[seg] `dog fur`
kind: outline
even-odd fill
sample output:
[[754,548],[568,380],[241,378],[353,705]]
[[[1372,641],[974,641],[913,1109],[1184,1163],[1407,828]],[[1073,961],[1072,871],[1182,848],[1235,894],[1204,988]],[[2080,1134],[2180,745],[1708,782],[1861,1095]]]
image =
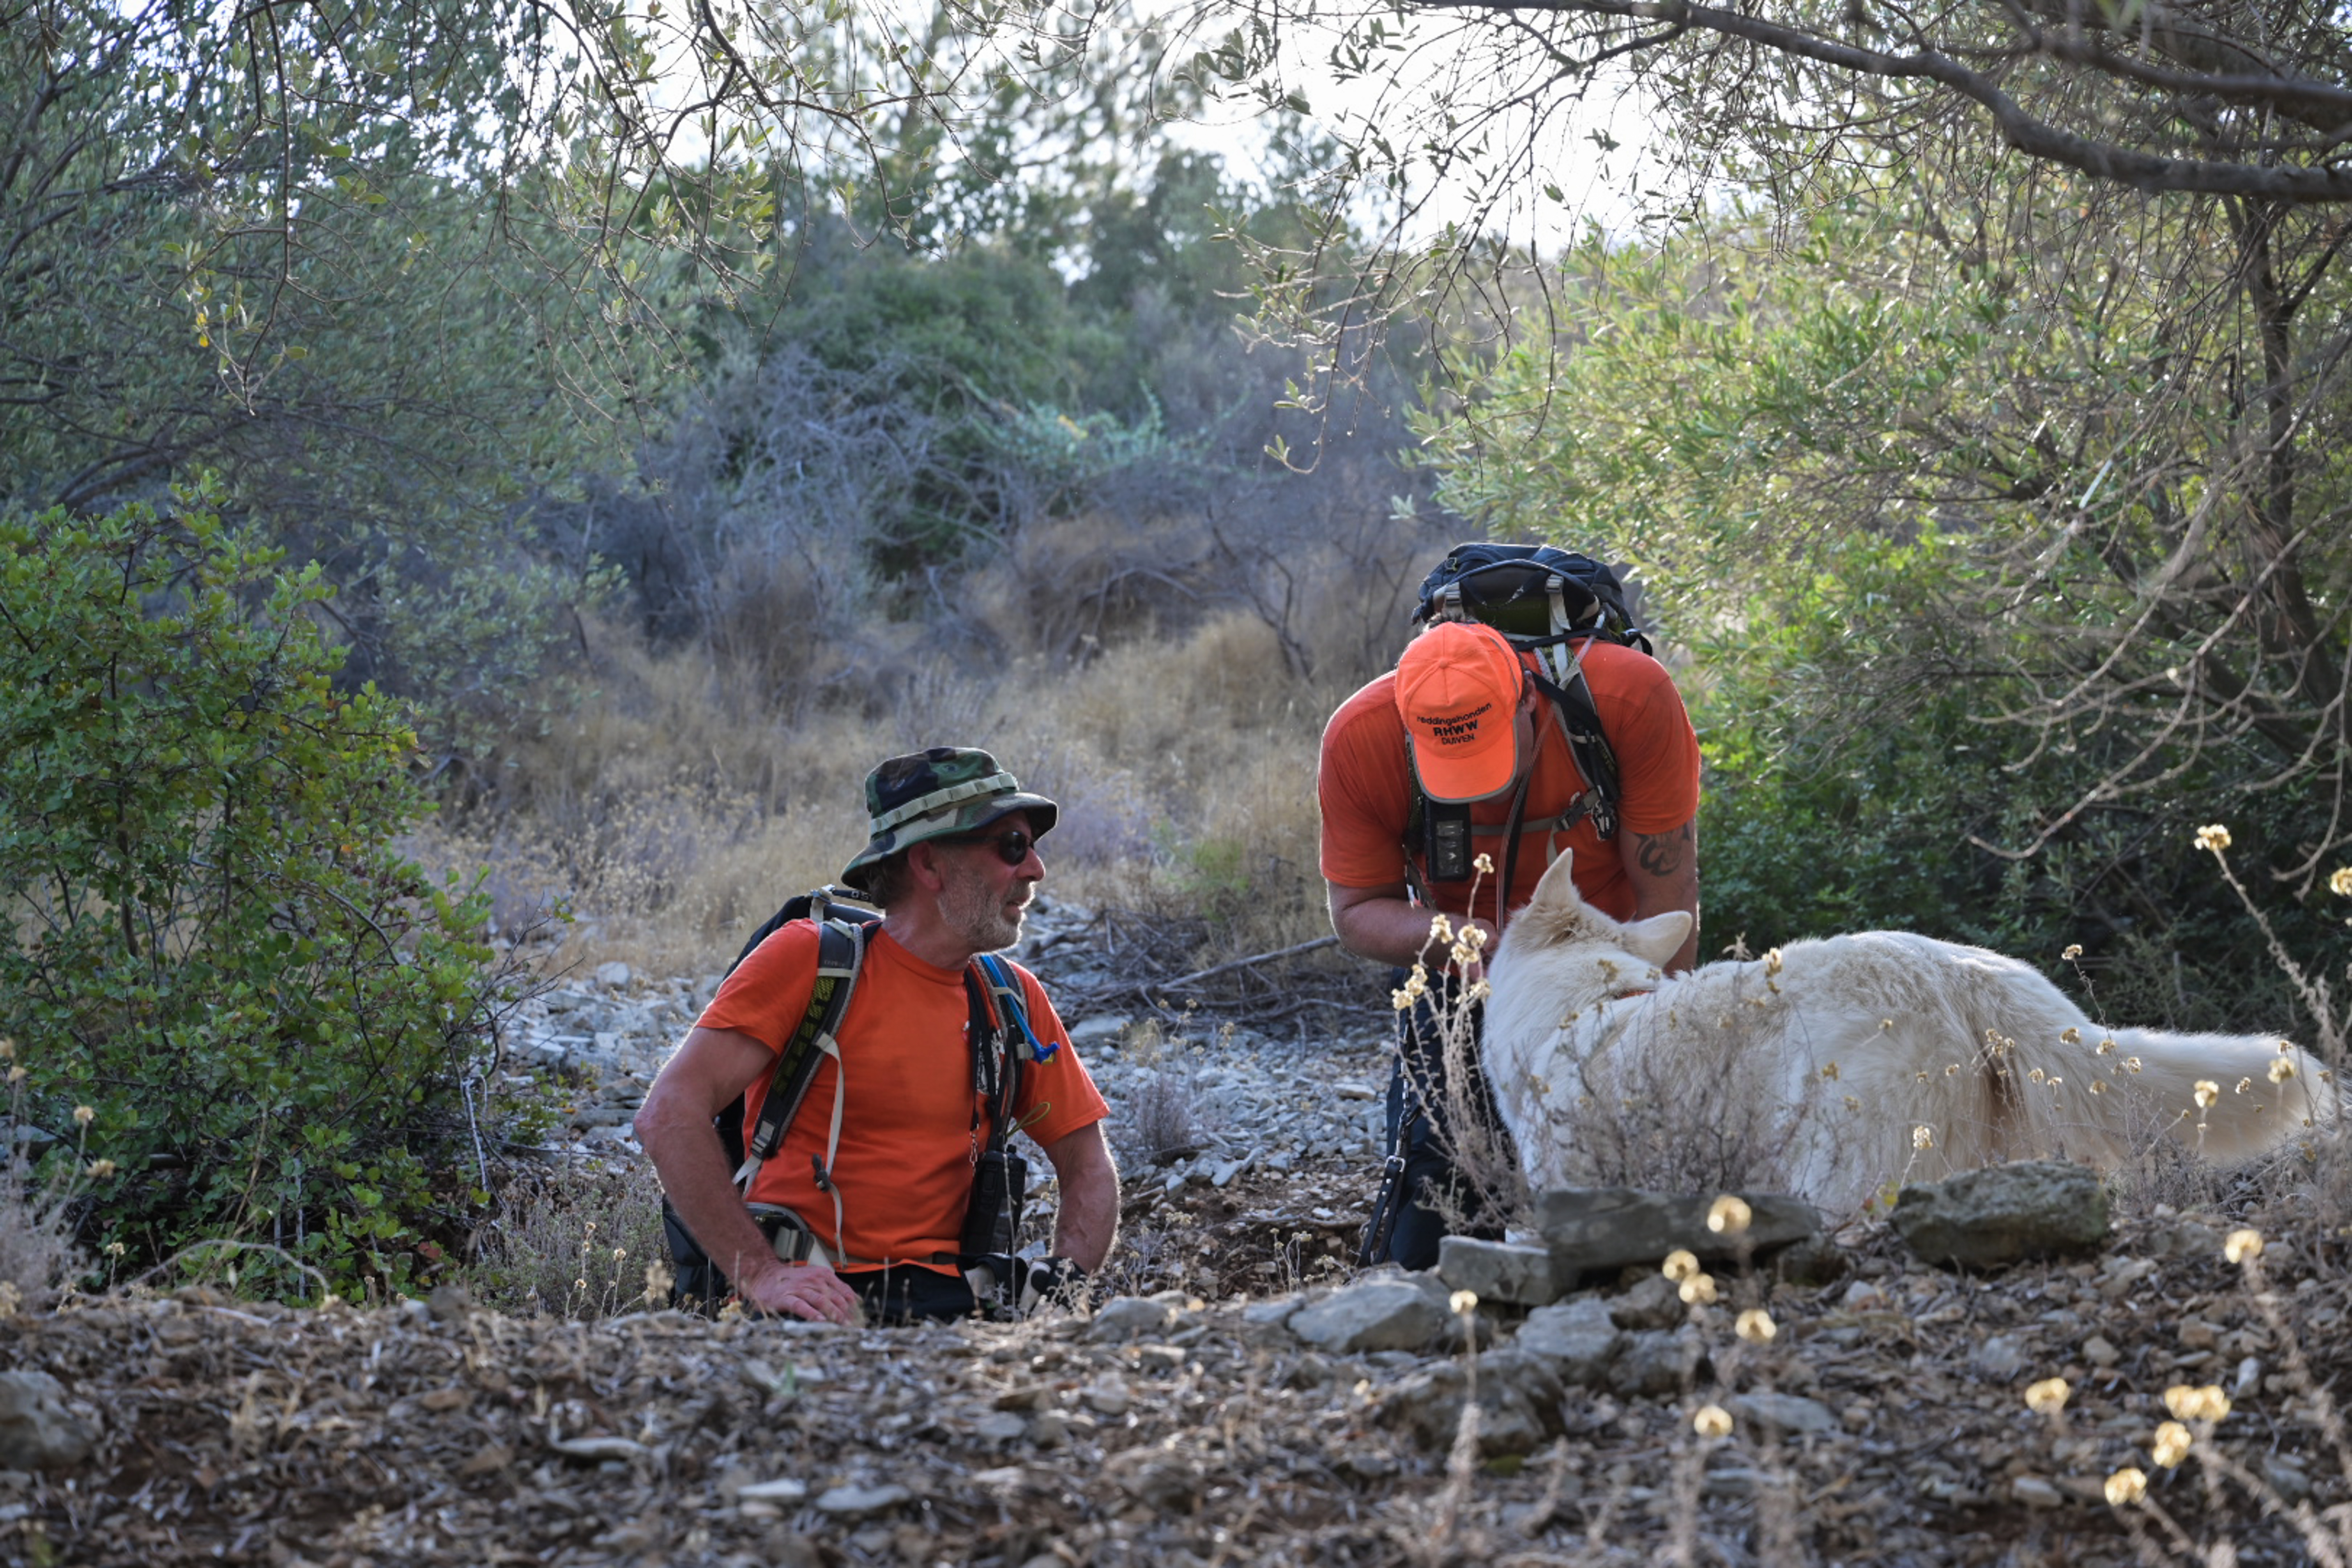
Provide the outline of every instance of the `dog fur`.
[[[1491,962],[1482,1049],[1489,1080],[1535,1192],[1595,1179],[1574,1135],[1639,1084],[1654,1091],[1686,1072],[1734,1075],[1709,1103],[1766,1108],[1774,1170],[1757,1174],[1836,1214],[1854,1212],[1893,1184],[2015,1159],[2064,1157],[2111,1169],[2159,1131],[2210,1161],[2250,1161],[2336,1117],[2337,1094],[2319,1061],[2275,1036],[2187,1035],[2097,1026],[2033,967],[1994,952],[1898,931],[1798,942],[1761,961],[1717,963],[1669,980],[1660,968],[1683,944],[1691,919],[1680,910],[1623,924],[1582,903],[1565,853],[1546,871],[1529,905],[1511,921]],[[2200,1079],[2219,1088],[2210,1109],[2195,1104]],[[2294,1071],[2280,1083],[2268,1076],[2283,1055]]]

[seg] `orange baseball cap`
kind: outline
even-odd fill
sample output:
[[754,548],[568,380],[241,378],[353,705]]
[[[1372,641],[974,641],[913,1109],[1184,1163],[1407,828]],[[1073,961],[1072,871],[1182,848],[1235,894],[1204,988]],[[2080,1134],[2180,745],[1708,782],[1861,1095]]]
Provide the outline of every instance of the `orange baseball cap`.
[[1398,662],[1394,700],[1406,727],[1420,786],[1431,800],[1455,804],[1486,798],[1510,786],[1521,766],[1515,714],[1528,678],[1518,658],[1500,631],[1474,621],[1436,621],[1411,643]]

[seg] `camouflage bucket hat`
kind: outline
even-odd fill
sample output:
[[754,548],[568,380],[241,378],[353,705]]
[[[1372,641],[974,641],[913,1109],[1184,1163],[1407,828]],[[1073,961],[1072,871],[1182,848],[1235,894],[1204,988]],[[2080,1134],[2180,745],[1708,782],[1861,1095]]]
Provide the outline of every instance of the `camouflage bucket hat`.
[[1057,804],[1044,796],[1022,792],[1013,774],[1001,769],[991,752],[974,748],[936,747],[884,760],[866,778],[865,789],[871,837],[868,845],[845,868],[838,880],[854,889],[864,889],[866,871],[892,854],[924,840],[974,833],[1012,812],[1027,811],[1037,837],[1051,829],[1058,816]]

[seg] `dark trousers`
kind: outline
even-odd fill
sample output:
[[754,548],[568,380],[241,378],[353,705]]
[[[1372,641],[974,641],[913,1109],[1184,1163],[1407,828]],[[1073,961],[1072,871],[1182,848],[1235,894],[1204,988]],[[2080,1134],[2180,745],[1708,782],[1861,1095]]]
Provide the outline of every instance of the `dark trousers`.
[[[1516,1163],[1516,1152],[1496,1110],[1475,1049],[1469,1052],[1466,1080],[1458,1095],[1451,1093],[1437,1013],[1439,1004],[1451,1005],[1459,984],[1450,977],[1431,980],[1429,992],[1412,1010],[1398,1014],[1399,1048],[1387,1095],[1387,1149],[1403,1159],[1386,1247],[1373,1261],[1391,1260],[1412,1270],[1434,1267],[1442,1237],[1450,1233],[1496,1240],[1503,1235],[1498,1202],[1456,1168],[1451,1128],[1454,1099],[1464,1100],[1496,1158]],[[1479,1040],[1483,1028],[1483,1006],[1473,1005],[1468,1021],[1472,1041]],[[1463,1218],[1451,1233],[1444,1215],[1448,1211]],[[1404,971],[1392,974],[1392,988],[1404,984]]]
[[960,1275],[950,1276],[919,1266],[847,1272],[841,1277],[860,1296],[870,1321],[883,1324],[904,1324],[925,1320],[955,1320],[971,1315],[979,1307],[969,1283]]

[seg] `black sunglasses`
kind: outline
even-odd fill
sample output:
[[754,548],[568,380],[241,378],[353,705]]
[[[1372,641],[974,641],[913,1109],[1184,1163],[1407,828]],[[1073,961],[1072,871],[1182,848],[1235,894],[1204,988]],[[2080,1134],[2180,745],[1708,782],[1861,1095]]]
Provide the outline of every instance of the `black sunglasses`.
[[963,845],[985,844],[992,847],[1001,860],[1009,867],[1018,867],[1026,860],[1035,841],[1026,829],[1017,828],[995,836],[980,834],[947,837],[941,842]]

